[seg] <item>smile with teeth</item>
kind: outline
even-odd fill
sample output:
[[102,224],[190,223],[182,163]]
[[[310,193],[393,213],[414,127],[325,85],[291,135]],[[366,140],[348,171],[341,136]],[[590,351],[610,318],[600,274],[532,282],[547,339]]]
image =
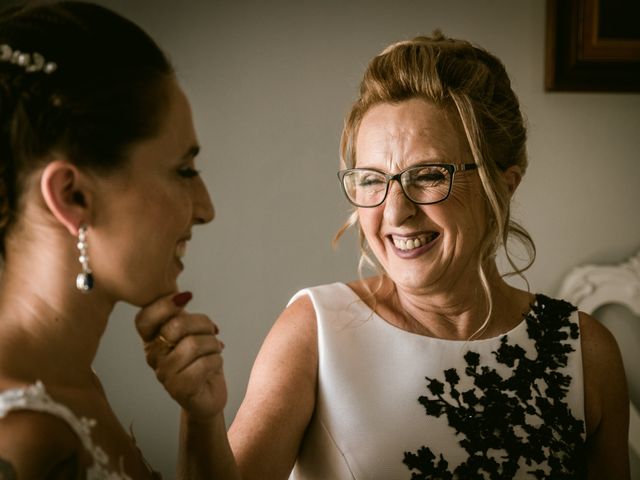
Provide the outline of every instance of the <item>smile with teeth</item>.
[[437,237],[437,233],[433,233],[431,234],[423,234],[413,238],[409,238],[392,236],[392,240],[396,248],[403,251],[407,251],[415,249],[423,246]]

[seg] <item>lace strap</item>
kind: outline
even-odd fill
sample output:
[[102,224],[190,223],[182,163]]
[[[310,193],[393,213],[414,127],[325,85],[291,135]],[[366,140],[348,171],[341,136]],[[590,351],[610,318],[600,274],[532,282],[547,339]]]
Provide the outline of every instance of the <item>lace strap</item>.
[[91,430],[96,424],[96,420],[83,417],[78,417],[66,406],[57,402],[50,397],[41,381],[37,381],[36,383],[27,387],[7,390],[0,394],[0,418],[4,418],[10,411],[23,410],[28,410],[47,413],[61,419],[70,426],[81,441],[82,445],[91,455],[93,459],[93,465],[87,470],[87,480],[100,480],[104,479],[115,480],[133,480],[121,468],[119,473],[108,471],[109,458],[103,449],[98,446],[94,445],[91,435]]
[[27,387],[8,390],[0,394],[0,417],[4,417],[10,412],[14,410],[30,410],[48,413],[63,420],[70,426],[80,439],[84,447],[88,450],[92,450],[91,429],[95,424],[95,421],[85,418],[79,418],[67,407],[54,401],[47,393],[42,382],[38,381],[36,383]]

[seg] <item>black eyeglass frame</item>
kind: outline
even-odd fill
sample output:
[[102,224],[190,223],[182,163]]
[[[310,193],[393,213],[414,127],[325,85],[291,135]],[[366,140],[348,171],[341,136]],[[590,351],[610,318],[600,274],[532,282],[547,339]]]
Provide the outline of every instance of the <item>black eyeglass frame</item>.
[[[337,172],[341,187],[344,194],[347,199],[352,205],[362,208],[374,208],[384,203],[388,194],[389,186],[392,180],[398,181],[403,193],[408,200],[415,204],[422,205],[428,205],[440,203],[446,200],[449,196],[451,192],[455,174],[458,172],[474,170],[478,168],[478,165],[474,163],[458,164],[440,163],[427,163],[412,166],[396,174],[390,174],[376,169],[368,168],[360,168],[344,169]],[[401,178],[406,172],[425,167],[440,167],[446,169],[449,173],[450,180],[446,196],[441,199],[434,202],[419,202],[412,199],[407,192]],[[384,176],[386,180],[386,186],[384,195],[379,203],[372,205],[361,205],[354,202],[349,196],[345,186],[344,177],[349,173],[355,171],[372,171],[380,174]]]

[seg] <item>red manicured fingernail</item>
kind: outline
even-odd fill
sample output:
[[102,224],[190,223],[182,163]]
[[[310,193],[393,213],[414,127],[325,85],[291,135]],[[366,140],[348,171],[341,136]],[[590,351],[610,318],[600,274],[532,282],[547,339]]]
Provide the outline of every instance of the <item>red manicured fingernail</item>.
[[187,291],[183,292],[176,295],[172,298],[173,303],[178,307],[182,307],[186,305],[192,298],[193,296],[191,292]]

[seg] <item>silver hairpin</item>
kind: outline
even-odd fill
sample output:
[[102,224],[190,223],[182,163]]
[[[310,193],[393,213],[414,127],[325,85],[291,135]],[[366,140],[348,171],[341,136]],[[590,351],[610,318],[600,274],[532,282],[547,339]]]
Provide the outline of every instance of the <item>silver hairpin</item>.
[[0,47],[0,61],[12,63],[24,68],[26,72],[30,73],[42,71],[46,74],[52,74],[57,68],[57,64],[51,61],[47,61],[42,55],[36,52],[31,54],[15,50],[10,46],[6,44],[2,44]]

